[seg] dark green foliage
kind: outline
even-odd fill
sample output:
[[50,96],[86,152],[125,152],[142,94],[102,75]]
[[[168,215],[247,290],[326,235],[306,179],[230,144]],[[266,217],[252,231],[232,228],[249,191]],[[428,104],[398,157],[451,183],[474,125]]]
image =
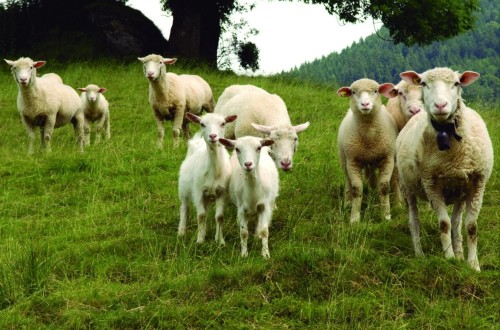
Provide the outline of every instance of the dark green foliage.
[[466,100],[490,103],[500,100],[500,26],[498,22],[500,15],[500,5],[497,1],[487,0],[480,0],[481,8],[475,28],[471,31],[446,41],[436,42],[424,47],[414,46],[409,47],[402,44],[395,44],[384,39],[390,39],[387,29],[382,29],[373,35],[354,43],[339,53],[334,53],[301,66],[282,75],[297,78],[340,86],[348,85],[359,78],[366,77],[373,79],[379,82],[389,82],[396,83],[400,81],[399,73],[404,71],[411,70],[422,72],[435,67],[447,66],[459,71],[469,70],[478,71],[482,75],[477,82],[464,90],[464,96]]

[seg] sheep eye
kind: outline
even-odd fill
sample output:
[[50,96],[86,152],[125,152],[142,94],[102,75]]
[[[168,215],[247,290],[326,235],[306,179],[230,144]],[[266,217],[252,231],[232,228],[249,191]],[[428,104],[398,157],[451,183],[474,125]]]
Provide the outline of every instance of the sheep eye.
[[426,87],[428,85],[426,83],[422,81],[420,84],[422,87]]
[[240,149],[239,148],[235,148],[235,151],[238,153],[240,153]]
[[460,84],[460,82],[456,82],[455,81],[454,86],[459,86]]
[[398,92],[398,95],[403,95],[403,93],[402,92]]
[[259,147],[255,150],[258,152],[260,152],[262,148],[263,147]]
[[352,94],[355,95],[357,93],[354,91],[352,91]]
[[205,124],[201,123],[200,122],[200,126],[203,128],[207,127],[206,126]]
[[221,126],[222,127],[224,127],[226,123],[222,123]]

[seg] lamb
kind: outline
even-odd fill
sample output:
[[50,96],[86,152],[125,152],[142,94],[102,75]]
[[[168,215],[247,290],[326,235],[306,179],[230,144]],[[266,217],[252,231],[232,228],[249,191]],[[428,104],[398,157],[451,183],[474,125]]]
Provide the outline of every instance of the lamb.
[[229,148],[235,148],[231,157],[232,171],[229,186],[230,197],[237,208],[237,220],[240,228],[241,250],[241,256],[245,257],[248,255],[247,244],[249,234],[248,229],[248,221],[252,219],[257,219],[256,230],[256,235],[261,237],[262,243],[262,256],[266,259],[270,258],[268,243],[269,229],[271,222],[274,205],[279,192],[279,178],[278,171],[273,160],[269,154],[269,148],[274,142],[270,139],[263,139],[251,136],[239,137],[236,141],[222,138],[218,142]]
[[[477,253],[477,221],[481,206],[486,184],[492,172],[493,164],[493,149],[486,126],[479,114],[465,105],[461,97],[462,87],[470,85],[479,77],[479,73],[468,71],[459,73],[447,68],[436,68],[420,74],[413,71],[404,72],[399,75],[410,84],[422,86],[425,112],[412,118],[400,133],[396,141],[397,149],[396,161],[399,174],[401,189],[409,207],[409,225],[416,256],[423,256],[420,238],[417,198],[428,200],[438,217],[442,247],[446,258],[464,259],[462,243],[462,211],[466,209],[465,227],[467,231],[468,263],[473,269],[480,271]],[[445,206],[453,204],[451,220]]]
[[104,95],[101,94],[107,90],[94,84],[90,84],[83,88],[78,88],[78,90],[82,92],[81,96],[81,101],[85,119],[84,128],[85,144],[90,146],[90,124],[96,121],[96,136],[95,140],[96,144],[100,142],[101,136],[104,132],[106,139],[110,139],[110,123],[109,104]]
[[224,219],[223,215],[231,170],[231,166],[227,150],[217,142],[223,135],[224,126],[237,118],[233,115],[225,117],[210,113],[200,117],[187,112],[187,118],[194,123],[198,123],[202,128],[189,142],[187,155],[180,168],[178,190],[181,203],[178,236],[185,236],[189,204],[191,200],[197,211],[198,232],[197,243],[202,243],[206,235],[206,210],[215,199],[216,209],[216,230],[215,241],[224,246],[223,225]]
[[395,87],[389,83],[379,85],[376,81],[364,78],[353,82],[350,87],[342,87],[336,93],[342,97],[350,97],[350,107],[338,130],[338,148],[340,164],[346,177],[345,189],[347,201],[352,201],[350,223],[359,222],[363,190],[362,171],[364,170],[372,189],[376,189],[377,181],[375,170],[379,169],[378,189],[382,210],[382,216],[387,220],[391,219],[389,194],[391,177],[393,173],[395,158],[395,143],[397,135],[397,125],[382,103],[379,93],[385,93]]
[[171,65],[176,62],[177,58],[164,58],[160,55],[152,54],[138,59],[143,63],[145,77],[149,80],[149,102],[156,120],[158,133],[157,142],[157,148],[163,148],[164,132],[164,120],[173,120],[173,144],[176,148],[179,144],[180,131],[182,127],[184,138],[189,139],[189,130],[188,126],[189,120],[186,119],[186,112],[198,115],[204,110],[209,113],[213,111],[215,104],[210,86],[207,82],[197,75],[179,75],[166,71],[165,65]]
[[17,107],[23,122],[28,132],[29,139],[28,154],[33,154],[34,150],[33,145],[35,137],[35,131],[36,127],[40,127],[41,135],[41,144],[47,153],[51,151],[51,140],[54,128],[58,128],[71,122],[73,124],[79,145],[82,152],[84,147],[83,131],[84,123],[84,118],[79,96],[75,90],[69,86],[62,83],[62,79],[56,74],[52,73],[46,74],[40,77],[36,77],[36,71],[45,65],[46,61],[34,61],[30,58],[24,58],[22,57],[15,61],[5,59],[6,63],[11,66],[11,69],[14,79],[18,85]]
[[[387,110],[393,117],[396,122],[398,128],[398,132],[401,131],[411,117],[423,111],[422,94],[422,86],[410,84],[403,80],[392,89],[388,91],[383,95],[389,98],[386,106]],[[393,97],[397,94],[397,98]]]
[[238,116],[238,121],[227,126],[225,132],[225,138],[230,139],[234,139],[248,135],[264,138],[269,138],[275,142],[271,147],[271,155],[278,167],[285,171],[291,170],[293,166],[293,157],[297,149],[298,143],[298,133],[303,132],[309,126],[309,122],[304,123],[293,127],[285,104],[281,98],[277,95],[271,94],[264,90],[255,86],[249,85],[234,85],[225,89],[219,99],[214,112],[222,115],[235,114]]

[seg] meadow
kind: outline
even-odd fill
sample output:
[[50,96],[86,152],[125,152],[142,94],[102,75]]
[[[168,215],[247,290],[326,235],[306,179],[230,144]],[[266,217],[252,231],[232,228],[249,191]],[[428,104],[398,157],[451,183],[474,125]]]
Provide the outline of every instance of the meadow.
[[[0,156],[0,329],[52,329],[56,328],[87,329],[222,328],[257,329],[396,329],[494,329],[500,324],[500,185],[498,160],[488,184],[478,224],[479,232],[478,254],[482,272],[476,273],[463,261],[445,259],[441,247],[437,218],[426,204],[421,202],[421,236],[425,257],[415,259],[408,224],[406,207],[393,205],[391,222],[381,219],[377,193],[365,189],[361,223],[354,225],[349,224],[349,210],[343,201],[344,180],[338,161],[336,141],[338,127],[348,107],[348,101],[335,95],[336,88],[272,78],[239,76],[195,66],[182,66],[181,61],[169,68],[172,72],[200,74],[210,83],[216,98],[231,84],[253,84],[280,95],[287,105],[293,123],[312,122],[301,136],[292,172],[280,172],[280,191],[270,230],[270,261],[260,256],[260,239],[250,237],[248,258],[240,258],[239,234],[233,205],[226,210],[226,246],[220,247],[214,242],[215,226],[212,209],[209,215],[207,242],[196,245],[196,219],[191,213],[186,238],[176,238],[180,204],[177,195],[177,175],[186,151],[186,142],[174,150],[171,141],[171,123],[166,124],[165,149],[156,150],[156,126],[147,99],[148,82],[143,76],[141,63],[83,62],[63,65],[49,62],[38,73],[56,72],[74,88],[94,83],[106,88],[111,114],[111,140],[79,152],[72,127],[67,126],[54,130],[51,154],[41,153],[39,133],[34,156],[27,156],[28,137],[16,108],[17,87],[6,64],[0,65]],[[500,105],[469,104],[481,114],[488,127],[496,153],[500,155]]]

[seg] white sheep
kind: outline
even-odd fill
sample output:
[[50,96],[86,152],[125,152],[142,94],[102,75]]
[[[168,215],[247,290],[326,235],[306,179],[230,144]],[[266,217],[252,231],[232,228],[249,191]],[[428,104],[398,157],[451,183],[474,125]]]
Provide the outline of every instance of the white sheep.
[[[397,139],[397,164],[402,192],[406,199],[409,210],[409,223],[414,249],[417,256],[423,256],[420,239],[417,198],[427,199],[438,216],[442,246],[446,257],[463,259],[462,234],[462,211],[466,208],[465,226],[467,231],[468,263],[474,270],[480,270],[477,254],[477,220],[481,207],[485,186],[492,172],[493,164],[493,149],[486,126],[479,114],[465,105],[461,97],[462,87],[473,83],[479,76],[477,72],[467,71],[460,74],[448,68],[436,68],[420,74],[410,71],[399,74],[408,83],[422,86],[425,112],[413,117],[403,129]],[[450,204],[454,204],[451,221],[445,206]]]
[[106,90],[106,88],[100,87],[94,84],[90,84],[83,88],[78,88],[78,90],[82,92],[81,97],[82,108],[84,113],[85,122],[84,126],[85,144],[90,145],[90,124],[96,122],[96,135],[95,142],[99,143],[101,139],[101,135],[105,134],[105,138],[110,140],[110,121],[109,104],[103,94]]
[[158,133],[157,143],[157,147],[162,148],[164,136],[164,120],[173,120],[173,139],[174,147],[178,146],[181,127],[182,128],[185,139],[189,138],[189,133],[188,122],[185,115],[188,111],[193,114],[200,115],[203,109],[207,112],[213,112],[214,106],[215,105],[212,92],[208,83],[200,77],[196,75],[178,75],[167,71],[165,65],[170,65],[176,62],[177,58],[164,58],[159,55],[152,54],[138,59],[143,63],[144,73],[149,82],[149,102],[156,120]]
[[34,61],[29,58],[19,58],[17,61],[5,60],[7,64],[11,66],[12,73],[19,89],[17,100],[17,107],[23,122],[28,131],[29,141],[28,153],[32,155],[36,127],[40,127],[41,133],[41,143],[47,153],[51,151],[51,140],[54,129],[72,122],[81,150],[83,152],[84,144],[83,130],[84,126],[84,118],[78,93],[71,87],[62,83],[62,79],[56,74],[52,73],[46,74],[40,77],[36,77],[36,70],[47,63],[44,61]]
[[238,116],[238,120],[226,127],[225,138],[234,139],[249,135],[263,138],[267,137],[275,142],[271,147],[271,155],[277,166],[283,170],[290,170],[293,166],[293,157],[297,149],[298,143],[298,133],[303,132],[309,126],[309,122],[304,123],[293,127],[285,104],[281,98],[277,95],[271,94],[264,90],[255,86],[249,85],[234,85],[227,88],[222,94],[217,104],[214,112],[224,115],[235,114]]
[[[352,223],[359,221],[363,190],[362,171],[364,170],[372,189],[376,188],[377,184],[382,208],[382,216],[389,221],[391,217],[389,195],[391,177],[393,173],[395,158],[395,143],[398,132],[395,121],[385,108],[381,101],[380,93],[384,93],[395,86],[387,83],[380,85],[375,81],[368,79],[361,79],[352,83],[351,87],[342,87],[336,92],[343,97],[350,97],[350,107],[338,130],[338,148],[340,164],[345,174],[345,191],[347,200],[352,202],[350,221]],[[378,181],[375,173],[378,168]]]
[[241,249],[241,254],[244,258],[248,255],[247,244],[249,234],[248,229],[248,220],[257,219],[255,234],[260,237],[262,242],[262,255],[265,259],[270,258],[268,242],[269,232],[269,227],[271,223],[273,210],[279,191],[279,178],[278,171],[273,160],[270,156],[268,147],[274,143],[272,140],[249,136],[237,138],[237,141],[226,139],[219,139],[220,143],[229,148],[235,148],[231,158],[232,170],[229,186],[230,197],[237,208],[237,221],[240,229]]
[[422,86],[410,84],[403,80],[391,90],[386,91],[383,95],[389,98],[386,107],[388,112],[393,116],[398,128],[398,133],[403,128],[411,117],[423,111],[422,90]]
[[217,114],[208,113],[201,117],[187,112],[187,118],[201,126],[201,130],[189,141],[187,155],[180,168],[178,188],[179,197],[181,202],[180,215],[180,220],[178,228],[178,236],[185,236],[190,200],[194,205],[197,212],[198,232],[197,243],[202,243],[206,235],[206,212],[211,202],[215,201],[216,207],[215,217],[216,221],[216,230],[215,239],[221,246],[225,244],[223,233],[224,210],[231,170],[231,166],[227,150],[217,142],[223,135],[225,124],[236,120],[236,115],[224,117]]

